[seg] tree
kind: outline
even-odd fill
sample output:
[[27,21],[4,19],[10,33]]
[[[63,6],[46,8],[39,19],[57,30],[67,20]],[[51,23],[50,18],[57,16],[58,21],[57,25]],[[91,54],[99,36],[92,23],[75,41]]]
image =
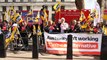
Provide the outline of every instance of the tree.
[[[84,8],[84,0],[75,0],[75,2],[77,9],[81,10],[82,9]],[[101,9],[102,5],[102,0],[97,0],[98,4],[99,3]]]
[[77,9],[81,10],[82,8],[83,10],[84,6],[83,0],[75,0],[75,2]]

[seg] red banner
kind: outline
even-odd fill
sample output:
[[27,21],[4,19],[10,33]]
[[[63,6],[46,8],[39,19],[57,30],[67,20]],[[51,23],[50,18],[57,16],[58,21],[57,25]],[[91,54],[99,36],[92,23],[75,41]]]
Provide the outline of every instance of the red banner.
[[81,13],[81,11],[83,12],[87,20],[87,18],[90,12],[90,10],[88,10],[82,9],[84,10],[62,10],[59,12],[55,13],[55,20],[57,24],[58,20],[62,18],[63,17],[64,17],[67,23],[70,24],[71,21],[74,20],[79,20]]

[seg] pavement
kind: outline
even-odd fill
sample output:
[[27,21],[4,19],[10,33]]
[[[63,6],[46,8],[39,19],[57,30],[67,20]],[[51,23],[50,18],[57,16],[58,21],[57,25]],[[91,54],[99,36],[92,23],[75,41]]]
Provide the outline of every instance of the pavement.
[[16,54],[12,52],[7,52],[7,57],[5,58],[0,58],[0,60],[98,60],[100,59],[96,59],[92,56],[73,56],[73,59],[66,59],[66,55],[57,55],[49,54],[45,54],[41,55],[39,52],[39,58],[37,59],[32,59],[32,52],[30,51],[20,51],[16,53]]

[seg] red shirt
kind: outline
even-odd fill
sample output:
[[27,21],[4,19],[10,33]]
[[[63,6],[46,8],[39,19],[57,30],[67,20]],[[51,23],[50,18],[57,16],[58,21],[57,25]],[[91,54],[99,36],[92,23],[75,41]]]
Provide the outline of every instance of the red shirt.
[[49,28],[50,30],[54,30],[55,29],[54,26],[50,26]]

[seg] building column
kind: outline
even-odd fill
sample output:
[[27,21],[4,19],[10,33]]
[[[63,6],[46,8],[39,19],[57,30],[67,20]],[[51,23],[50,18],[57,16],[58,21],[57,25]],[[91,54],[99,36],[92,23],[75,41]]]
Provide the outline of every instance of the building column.
[[35,0],[38,2],[43,2],[45,0]]
[[27,6],[23,6],[23,9],[21,10],[27,10]]
[[49,18],[47,19],[52,20],[52,6],[48,6],[49,15],[48,16]]
[[0,11],[2,11],[3,10],[1,5],[0,7]]
[[66,6],[65,9],[67,10],[76,9],[76,8],[75,4],[74,6],[71,7],[73,8],[69,8],[72,6]]
[[39,6],[35,6],[34,5],[33,10],[40,11],[42,7],[41,5]]
[[2,21],[2,7],[0,5],[0,18]]
[[14,6],[15,11],[16,10],[20,10],[18,8],[18,6]]

